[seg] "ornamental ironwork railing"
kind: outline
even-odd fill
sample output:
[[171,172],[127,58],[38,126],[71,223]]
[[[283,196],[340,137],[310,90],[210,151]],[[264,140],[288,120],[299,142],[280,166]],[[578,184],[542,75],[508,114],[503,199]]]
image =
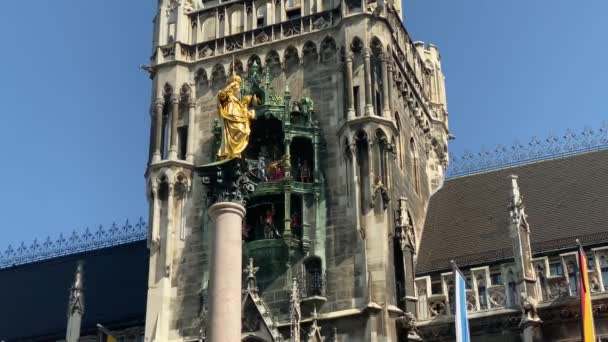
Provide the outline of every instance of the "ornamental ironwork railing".
[[515,143],[509,146],[499,145],[492,150],[483,149],[477,153],[466,152],[461,156],[452,157],[446,176],[450,178],[468,175],[537,161],[608,148],[608,122],[603,122],[598,129],[586,128],[579,132],[568,130],[562,135],[551,134],[543,139],[534,136],[528,143]]
[[52,240],[49,235],[43,242],[39,242],[36,238],[28,247],[23,241],[17,248],[13,248],[10,244],[4,252],[0,252],[0,269],[72,254],[125,244],[146,239],[148,229],[147,225],[141,217],[135,224],[130,224],[128,220],[121,227],[114,223],[107,229],[100,225],[96,230],[92,231],[87,227],[84,232],[80,233],[73,231],[71,235],[67,236],[60,234],[56,240]]

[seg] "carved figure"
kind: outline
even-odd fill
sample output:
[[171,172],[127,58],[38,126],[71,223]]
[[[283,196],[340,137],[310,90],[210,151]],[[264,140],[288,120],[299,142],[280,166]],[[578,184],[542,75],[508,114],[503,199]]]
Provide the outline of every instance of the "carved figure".
[[303,160],[302,164],[300,165],[299,174],[301,182],[305,182],[306,183],[310,182],[311,178],[310,166],[309,168],[308,163],[308,161],[307,160]]
[[298,237],[301,237],[302,230],[302,226],[299,213],[293,213],[291,217],[291,229],[294,235]]
[[281,237],[274,223],[274,219],[275,211],[274,206],[271,206],[264,214],[262,218],[264,229],[264,235],[265,239],[272,239]]
[[520,292],[520,299],[522,311],[522,323],[530,321],[541,321],[538,315],[537,304],[535,299],[528,296],[526,292]]
[[218,100],[218,112],[222,126],[221,135],[221,144],[217,154],[218,160],[234,158],[240,158],[242,153],[248,144],[251,131],[250,126],[250,121],[255,119],[255,110],[247,108],[251,101],[257,102],[256,96],[245,96],[241,101],[238,97],[241,88],[242,80],[238,75],[233,75],[228,81],[227,85],[224,89],[220,90],[217,96]]

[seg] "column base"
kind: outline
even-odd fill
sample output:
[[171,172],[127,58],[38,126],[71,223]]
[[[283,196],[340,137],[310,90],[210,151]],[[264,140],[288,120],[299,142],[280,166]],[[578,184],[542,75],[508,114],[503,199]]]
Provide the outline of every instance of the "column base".
[[192,154],[188,154],[187,157],[186,161],[190,163],[194,163],[194,155]]
[[168,159],[171,160],[177,160],[177,151],[175,149],[171,149],[169,150]]
[[366,104],[365,107],[365,114],[369,116],[375,115],[374,114],[373,106],[370,104]]
[[152,157],[151,163],[156,163],[161,161],[161,156],[159,150],[158,152],[154,152],[153,156]]
[[356,118],[356,113],[353,108],[349,108],[347,111],[347,120],[352,120]]

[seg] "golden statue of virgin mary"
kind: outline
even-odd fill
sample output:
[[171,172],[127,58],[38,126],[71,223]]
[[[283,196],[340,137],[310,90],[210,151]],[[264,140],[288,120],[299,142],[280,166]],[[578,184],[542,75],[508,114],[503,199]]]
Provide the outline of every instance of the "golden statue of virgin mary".
[[218,113],[221,119],[222,131],[221,144],[217,156],[219,160],[234,158],[240,158],[242,153],[248,144],[251,131],[250,126],[250,120],[255,119],[255,110],[247,108],[249,104],[253,99],[254,103],[258,100],[255,96],[246,96],[241,100],[239,97],[242,81],[241,77],[233,74],[228,81],[226,87],[219,91],[217,96],[218,100]]

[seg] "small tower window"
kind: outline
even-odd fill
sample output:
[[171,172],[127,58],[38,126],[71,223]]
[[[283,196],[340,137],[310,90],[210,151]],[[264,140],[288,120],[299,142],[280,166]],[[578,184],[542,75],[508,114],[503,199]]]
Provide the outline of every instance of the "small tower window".
[[323,276],[321,259],[317,257],[312,257],[304,262],[305,280],[304,282],[305,288],[304,288],[306,296],[322,296],[324,289],[324,281]]

